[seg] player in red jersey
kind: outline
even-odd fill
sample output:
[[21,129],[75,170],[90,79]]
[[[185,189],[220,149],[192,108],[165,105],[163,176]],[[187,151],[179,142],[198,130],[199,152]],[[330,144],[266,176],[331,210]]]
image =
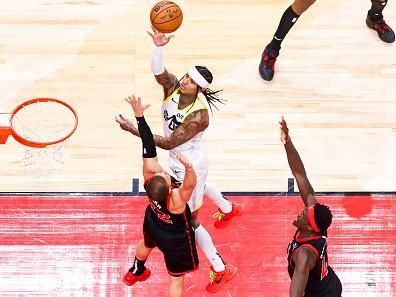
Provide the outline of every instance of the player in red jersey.
[[288,247],[288,270],[291,281],[289,297],[341,297],[342,287],[339,279],[332,268],[328,266],[327,245],[327,230],[332,221],[332,214],[328,206],[318,203],[313,189],[307,177],[305,169],[301,159],[289,136],[289,130],[287,126],[286,121],[282,118],[280,122],[281,136],[281,140],[284,146],[290,168],[296,180],[305,207],[297,217],[293,224],[298,229],[295,234]]
[[[151,273],[145,266],[145,262],[153,248],[158,247],[163,254],[170,278],[168,292],[168,297],[182,297],[184,290],[184,277],[186,273],[197,269],[199,264],[195,241],[195,236],[191,221],[191,212],[187,203],[196,185],[196,175],[191,163],[183,155],[177,155],[178,159],[185,168],[183,183],[177,188],[172,185],[170,175],[162,169],[158,162],[155,144],[151,131],[142,113],[149,106],[141,104],[141,99],[133,96],[127,99],[133,108],[137,122],[143,146],[143,173],[145,181],[144,185],[149,199],[149,204],[146,209],[143,226],[144,240],[139,241],[133,265],[125,275],[123,281],[128,287],[139,281],[144,281],[148,279]],[[120,121],[119,116],[115,120]]]

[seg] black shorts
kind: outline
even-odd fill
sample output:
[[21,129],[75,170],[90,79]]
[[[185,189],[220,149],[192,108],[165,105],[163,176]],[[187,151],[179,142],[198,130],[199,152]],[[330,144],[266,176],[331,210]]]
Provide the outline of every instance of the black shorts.
[[149,216],[146,211],[143,228],[145,245],[149,248],[153,248],[158,247],[163,254],[167,269],[169,274],[176,276],[192,271],[198,268],[199,264],[198,256],[195,241],[195,235],[190,224],[188,229],[184,228],[180,228],[172,231],[172,226],[167,226],[170,228],[166,228],[161,224],[159,224],[150,214]]

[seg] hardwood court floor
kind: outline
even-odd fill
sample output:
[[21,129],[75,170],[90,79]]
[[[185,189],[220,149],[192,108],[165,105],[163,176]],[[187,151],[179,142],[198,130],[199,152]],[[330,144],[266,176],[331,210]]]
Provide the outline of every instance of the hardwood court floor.
[[[121,296],[148,297],[166,296],[167,274],[159,251],[154,251],[146,265],[153,271],[152,276],[146,281],[128,289],[120,280],[130,266],[134,255],[135,245],[142,235],[142,220],[147,198],[128,196],[51,195],[41,196],[1,196],[0,203],[0,297],[71,296],[89,296],[102,297]],[[303,206],[298,196],[271,196],[239,196],[230,198],[246,204],[246,211],[243,216],[234,220],[229,228],[221,231],[214,229],[210,217],[215,208],[209,202],[204,205],[201,215],[201,220],[211,234],[216,245],[225,259],[239,267],[239,274],[223,292],[211,295],[205,292],[205,285],[208,280],[208,263],[200,253],[200,269],[186,277],[186,297],[212,296],[223,297],[242,297],[287,296],[290,281],[286,270],[286,247],[295,230],[291,223]],[[329,262],[341,279],[344,297],[394,297],[396,290],[396,233],[396,195],[353,196],[338,195],[334,196],[319,196],[318,200],[331,206],[335,220],[329,231]]]
[[[366,13],[370,6],[370,0],[349,0],[317,1],[298,21],[282,45],[282,51],[276,65],[277,72],[273,81],[265,83],[258,75],[258,65],[263,48],[270,41],[283,12],[291,4],[289,0],[191,0],[180,2],[184,16],[183,24],[164,51],[164,66],[180,78],[191,65],[206,65],[214,73],[213,90],[224,89],[222,97],[229,101],[211,116],[211,123],[202,140],[210,161],[209,179],[225,191],[284,191],[284,179],[290,174],[279,138],[278,120],[282,114],[289,122],[292,135],[317,191],[395,191],[396,156],[393,151],[396,144],[396,65],[395,44],[384,44],[365,24]],[[125,192],[131,190],[131,180],[141,175],[141,141],[120,130],[113,117],[120,113],[132,118],[131,108],[122,99],[135,92],[152,105],[146,116],[154,132],[162,135],[160,110],[162,90],[156,83],[149,67],[153,45],[146,31],[149,27],[149,11],[156,0],[67,0],[25,0],[21,1],[0,1],[0,77],[1,81],[0,112],[11,110],[16,104],[33,97],[53,97],[65,100],[74,106],[80,117],[79,127],[56,158],[50,158],[60,170],[46,172],[39,153],[28,149],[11,140],[4,146],[0,146],[0,188],[4,191]],[[396,1],[390,1],[384,11],[388,24],[396,29]],[[161,163],[166,167],[167,153],[159,149]],[[40,168],[39,172],[26,164],[30,162]],[[33,153],[39,156],[31,162]]]

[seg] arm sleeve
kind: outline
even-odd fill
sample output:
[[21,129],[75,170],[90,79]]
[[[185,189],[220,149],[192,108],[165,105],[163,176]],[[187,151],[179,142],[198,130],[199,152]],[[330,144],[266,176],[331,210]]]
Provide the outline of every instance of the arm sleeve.
[[154,140],[153,135],[150,128],[146,122],[144,117],[136,117],[138,128],[142,142],[143,148],[143,158],[154,158],[157,156],[155,143]]
[[162,74],[165,70],[163,63],[163,47],[155,47],[153,51],[153,53],[151,63],[151,69],[154,75],[158,75]]

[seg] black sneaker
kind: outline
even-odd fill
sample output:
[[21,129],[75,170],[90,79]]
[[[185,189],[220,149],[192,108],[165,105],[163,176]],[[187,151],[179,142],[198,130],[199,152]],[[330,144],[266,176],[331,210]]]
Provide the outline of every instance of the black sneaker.
[[385,21],[381,18],[377,21],[372,21],[369,16],[367,16],[366,21],[367,26],[372,29],[376,31],[378,35],[381,40],[387,43],[393,43],[395,40],[395,35],[393,30],[387,25]]
[[262,78],[267,81],[271,81],[273,79],[274,73],[274,66],[277,58],[279,54],[279,50],[276,50],[267,45],[264,50],[262,54],[262,58],[259,67],[259,73]]

